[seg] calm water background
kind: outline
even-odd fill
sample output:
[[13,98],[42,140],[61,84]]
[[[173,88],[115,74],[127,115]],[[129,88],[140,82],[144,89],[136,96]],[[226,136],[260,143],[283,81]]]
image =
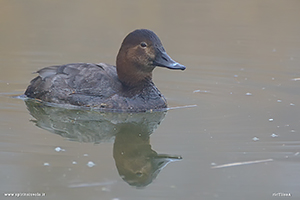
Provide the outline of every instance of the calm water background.
[[[278,199],[277,195],[292,195],[287,199],[300,199],[300,81],[296,78],[300,78],[300,1],[296,0],[209,1],[211,0],[189,1],[156,0],[152,1],[86,1],[30,0],[26,1],[14,0],[0,0],[0,7],[0,170],[0,193],[17,192],[46,193],[46,197],[32,198],[27,199],[97,199],[111,200],[160,199],[188,200],[197,199]],[[147,28],[156,32],[161,39],[169,55],[174,59],[187,66],[187,70],[183,72],[157,68],[154,73],[154,80],[157,86],[166,97],[171,107],[196,104],[197,107],[170,110],[156,130],[150,137],[152,147],[156,152],[182,156],[182,160],[168,164],[148,186],[138,189],[123,181],[116,168],[113,156],[113,140],[100,143],[74,141],[36,126],[24,102],[10,97],[22,94],[31,80],[36,76],[32,72],[49,65],[77,62],[104,62],[113,64],[122,40],[127,34],[137,28]],[[245,161],[268,160],[260,163],[239,165]],[[218,165],[240,163],[233,166],[212,168]],[[86,166],[88,162],[95,163],[93,167]],[[0,199],[6,199],[3,195]]]

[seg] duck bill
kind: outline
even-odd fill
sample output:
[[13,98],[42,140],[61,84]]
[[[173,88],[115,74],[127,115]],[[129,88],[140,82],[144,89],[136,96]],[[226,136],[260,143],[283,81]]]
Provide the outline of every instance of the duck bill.
[[177,69],[184,70],[187,68],[185,66],[180,64],[175,61],[165,52],[159,52],[159,56],[158,54],[155,59],[153,64],[156,66],[165,67],[170,69],[179,70]]

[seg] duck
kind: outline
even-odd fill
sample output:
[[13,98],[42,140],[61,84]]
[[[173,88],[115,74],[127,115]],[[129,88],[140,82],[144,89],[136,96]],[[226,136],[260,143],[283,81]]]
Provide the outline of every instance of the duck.
[[75,63],[45,67],[37,71],[38,76],[32,79],[25,92],[25,96],[31,99],[35,99],[39,101],[63,105],[77,106],[104,110],[122,112],[143,112],[157,110],[162,110],[167,108],[167,102],[165,98],[152,81],[152,72],[157,67],[161,67],[176,70],[186,70],[185,66],[173,60],[166,52],[159,37],[153,31],[146,29],[137,29],[128,34],[124,39],[122,43],[116,58],[116,66],[104,63]]

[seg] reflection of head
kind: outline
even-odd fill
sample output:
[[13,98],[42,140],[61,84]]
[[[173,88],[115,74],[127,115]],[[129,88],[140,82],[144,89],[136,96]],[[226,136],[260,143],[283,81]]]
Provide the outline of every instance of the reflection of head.
[[124,124],[124,127],[120,129],[120,133],[117,133],[114,145],[114,151],[113,153],[117,168],[120,175],[129,185],[135,186],[139,188],[144,187],[151,183],[156,177],[162,168],[172,161],[179,160],[182,158],[178,156],[161,155],[152,150],[149,141],[149,135],[143,132],[143,127],[139,125],[129,126]]

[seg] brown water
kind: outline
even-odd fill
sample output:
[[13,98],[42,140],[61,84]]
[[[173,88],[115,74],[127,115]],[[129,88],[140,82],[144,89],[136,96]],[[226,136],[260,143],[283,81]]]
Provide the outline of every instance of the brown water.
[[[3,193],[45,193],[45,197],[27,197],[26,199],[98,199],[109,200],[172,199],[176,200],[211,199],[279,199],[300,199],[300,80],[300,25],[300,1],[295,0],[209,1],[172,1],[168,0],[146,1],[82,1],[32,0],[28,1],[2,0],[0,4],[0,141],[0,199],[6,199]],[[147,28],[157,32],[170,56],[188,67],[184,72],[156,68],[154,75],[155,83],[168,100],[170,106],[198,105],[194,107],[170,110],[166,113],[143,115],[117,115],[44,107],[37,103],[11,98],[24,92],[31,79],[35,77],[32,72],[49,65],[77,62],[104,62],[113,64],[121,42],[125,35],[136,28]]]

